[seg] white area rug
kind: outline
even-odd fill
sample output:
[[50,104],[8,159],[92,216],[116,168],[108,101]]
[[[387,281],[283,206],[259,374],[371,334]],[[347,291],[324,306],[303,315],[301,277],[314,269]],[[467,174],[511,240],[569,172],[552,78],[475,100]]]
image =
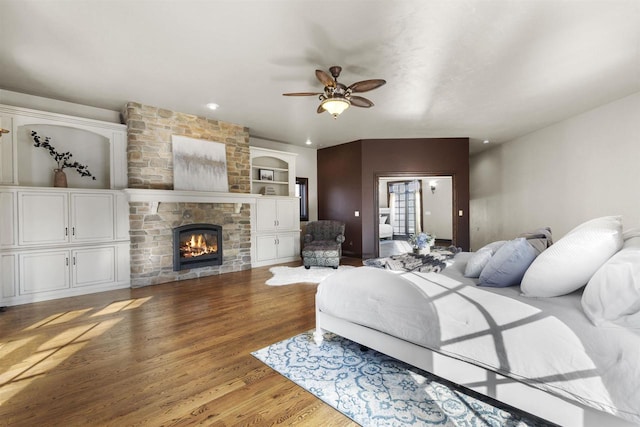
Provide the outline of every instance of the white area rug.
[[278,266],[270,268],[270,271],[274,276],[266,282],[267,285],[276,286],[286,285],[296,283],[318,283],[327,277],[339,271],[347,269],[354,268],[353,266],[339,266],[337,270],[330,267],[321,267],[313,266],[307,270],[302,266],[296,267]]

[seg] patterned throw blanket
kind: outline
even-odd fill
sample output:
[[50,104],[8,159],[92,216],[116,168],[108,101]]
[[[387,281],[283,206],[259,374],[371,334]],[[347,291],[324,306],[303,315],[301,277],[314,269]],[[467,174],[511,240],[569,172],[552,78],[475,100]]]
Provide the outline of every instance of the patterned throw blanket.
[[368,259],[362,262],[366,266],[381,268],[396,271],[441,272],[446,266],[446,260],[453,258],[453,257],[462,250],[453,246],[447,247],[433,247],[430,253],[424,255],[420,254],[408,253],[381,258]]

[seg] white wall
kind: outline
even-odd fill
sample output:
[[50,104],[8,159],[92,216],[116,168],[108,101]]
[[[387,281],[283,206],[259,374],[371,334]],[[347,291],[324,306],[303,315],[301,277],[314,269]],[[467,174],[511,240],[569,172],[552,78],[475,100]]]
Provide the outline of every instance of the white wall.
[[555,241],[585,220],[600,216],[622,214],[625,229],[640,227],[640,92],[634,94],[495,147],[470,158],[470,207],[471,247],[473,251],[485,244],[498,239],[510,239],[522,232],[550,225]]
[[251,137],[249,143],[252,146],[299,154],[296,158],[296,167],[295,176],[298,177],[308,178],[309,188],[308,187],[309,199],[309,221],[316,221],[318,218],[317,193],[318,184],[317,181],[317,156],[316,149],[303,147]]
[[78,104],[41,97],[15,92],[0,89],[0,104],[10,105],[13,106],[50,112],[115,123],[122,123],[120,112]]
[[[452,240],[453,236],[453,219],[452,215],[453,209],[453,190],[451,177],[430,177],[422,180],[423,196],[423,205],[424,209],[423,216],[423,229],[428,232],[435,234],[436,238],[443,239]],[[429,183],[432,181],[437,181],[435,193],[431,192]]]

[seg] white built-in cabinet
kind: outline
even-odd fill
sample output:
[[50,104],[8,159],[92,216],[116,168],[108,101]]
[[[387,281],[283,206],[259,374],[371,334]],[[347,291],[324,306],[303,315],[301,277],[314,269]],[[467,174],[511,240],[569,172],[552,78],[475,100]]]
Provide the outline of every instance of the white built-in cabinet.
[[[4,105],[0,105],[0,125],[10,131],[0,137],[0,265],[0,306],[23,304],[126,287],[130,287],[129,208],[126,194],[121,190],[127,186],[126,151],[126,129],[124,125]],[[43,137],[49,135],[58,151],[70,151],[80,163],[87,165],[97,180],[79,176],[72,170],[66,171],[70,188],[52,188],[55,163],[46,150],[32,146],[31,131],[36,131]]]
[[[251,147],[252,193],[257,194],[252,230],[252,266],[256,267],[261,266],[298,260],[300,259],[300,233],[299,198],[295,196],[295,158],[296,154],[261,148]],[[260,170],[273,171],[273,180],[266,180],[260,179]],[[265,195],[267,186],[272,187],[276,195]]]
[[114,238],[114,194],[108,193],[89,193],[38,191],[22,191],[18,193],[18,208],[21,213],[18,223],[19,229],[19,241],[20,245],[62,243],[76,243],[111,240]]
[[0,212],[9,214],[10,222],[4,223],[0,233],[0,305],[12,305],[88,293],[130,286],[128,224],[116,219],[128,211],[128,203],[125,195],[118,191],[104,190],[52,189],[21,187],[1,187],[0,192]]
[[299,202],[297,198],[269,196],[265,196],[256,200],[256,210],[257,216],[255,238],[256,253],[254,266],[258,266],[291,261],[299,259],[300,245]]

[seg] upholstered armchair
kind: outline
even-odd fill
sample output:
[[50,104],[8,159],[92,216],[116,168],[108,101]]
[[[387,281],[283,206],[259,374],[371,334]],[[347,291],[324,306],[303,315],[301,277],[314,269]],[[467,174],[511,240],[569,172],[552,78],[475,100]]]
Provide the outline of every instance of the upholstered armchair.
[[329,266],[337,269],[339,265],[340,259],[342,252],[341,248],[345,238],[344,234],[345,226],[343,222],[332,220],[320,220],[307,223],[302,252],[303,263],[307,270],[312,266]]

